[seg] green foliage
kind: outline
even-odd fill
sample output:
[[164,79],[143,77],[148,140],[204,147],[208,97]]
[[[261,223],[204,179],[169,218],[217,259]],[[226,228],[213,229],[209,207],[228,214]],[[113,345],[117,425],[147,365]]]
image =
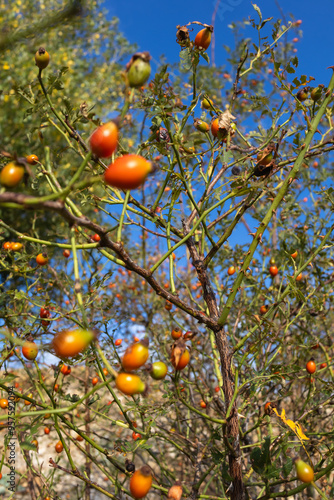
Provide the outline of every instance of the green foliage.
[[272,478],[279,477],[279,470],[271,463],[270,452],[270,445],[271,439],[268,437],[266,437],[264,443],[261,448],[257,447],[252,450],[250,458],[252,463],[252,466],[255,472],[256,472],[264,478],[268,479]]

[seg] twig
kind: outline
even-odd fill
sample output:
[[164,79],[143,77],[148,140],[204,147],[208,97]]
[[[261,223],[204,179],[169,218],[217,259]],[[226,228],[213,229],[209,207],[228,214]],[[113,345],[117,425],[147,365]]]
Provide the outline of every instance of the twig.
[[240,73],[243,66],[248,56],[248,50],[245,44],[244,51],[244,55],[240,57],[239,63],[237,69],[235,80],[233,86],[233,92],[231,100],[231,108],[232,108],[238,94],[238,85],[240,78]]
[[55,463],[51,457],[49,460],[50,467],[61,470],[72,476],[76,477],[83,481],[90,486],[99,491],[108,497],[113,499],[115,500],[119,500],[117,497],[110,493],[106,490],[99,486],[95,482],[91,481],[82,475],[80,473],[78,470],[72,471],[61,466]]
[[[121,264],[125,266],[126,268],[135,272],[147,281],[157,294],[170,302],[190,315],[197,319],[197,321],[215,330],[217,326],[216,321],[203,314],[197,309],[191,307],[178,297],[172,294],[162,287],[153,276],[152,272],[141,267],[132,259],[121,243],[117,243],[111,240],[104,229],[99,225],[83,215],[79,217],[68,211],[63,202],[55,201],[47,201],[36,203],[32,206],[28,203],[33,197],[20,193],[8,192],[0,193],[0,206],[9,206],[12,208],[40,209],[44,209],[54,211],[63,217],[69,223],[70,227],[76,225],[86,227],[90,229],[101,236],[100,247],[110,248],[121,260]],[[108,252],[102,254],[108,257]]]

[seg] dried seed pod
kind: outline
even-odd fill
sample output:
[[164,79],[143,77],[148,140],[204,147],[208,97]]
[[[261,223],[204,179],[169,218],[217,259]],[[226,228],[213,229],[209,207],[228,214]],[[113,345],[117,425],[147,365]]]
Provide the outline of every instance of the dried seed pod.
[[158,142],[170,142],[170,137],[166,128],[161,127],[157,130],[156,135],[156,137]]
[[227,110],[221,114],[218,118],[218,125],[219,129],[225,129],[228,133],[231,127],[231,121],[237,119],[229,112],[231,111]]
[[275,408],[277,408],[277,403],[275,402],[267,402],[265,405],[264,409],[264,413],[267,415],[272,415],[274,413],[273,410]]
[[186,46],[188,45],[190,41],[189,36],[189,31],[187,27],[185,26],[179,26],[178,24],[177,28],[176,39],[177,43],[181,45],[182,46]]

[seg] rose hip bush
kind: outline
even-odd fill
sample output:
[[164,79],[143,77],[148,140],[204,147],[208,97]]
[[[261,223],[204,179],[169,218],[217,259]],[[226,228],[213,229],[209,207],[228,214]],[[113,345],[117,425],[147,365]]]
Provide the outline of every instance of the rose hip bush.
[[[79,10],[61,11],[49,28],[45,40],[31,36],[26,47],[17,33],[10,51],[4,37],[0,49],[9,61],[2,99],[0,174],[1,288],[1,426],[7,427],[8,396],[14,391],[17,444],[24,456],[28,486],[23,476],[17,476],[17,494],[39,498],[61,498],[61,484],[75,484],[80,498],[114,498],[233,499],[307,498],[315,492],[323,498],[333,497],[333,261],[332,238],[333,171],[332,96],[334,81],[331,67],[327,82],[318,82],[313,75],[299,75],[294,39],[299,35],[300,23],[263,20],[259,8],[254,4],[254,44],[236,32],[236,46],[228,50],[224,68],[209,65],[214,27],[197,22],[177,26],[176,40],[180,49],[180,65],[153,66],[149,52],[136,52],[118,32],[116,20],[108,22],[93,1],[87,17]],[[50,442],[49,469],[35,467],[41,442]],[[3,477],[10,472],[7,461],[8,439],[3,440],[1,467]],[[13,63],[16,50],[23,62],[21,73]],[[17,19],[8,13],[8,28],[14,30]],[[33,3],[26,1],[19,13],[26,14]],[[73,29],[86,35],[73,43]],[[45,22],[37,15],[36,24]]]

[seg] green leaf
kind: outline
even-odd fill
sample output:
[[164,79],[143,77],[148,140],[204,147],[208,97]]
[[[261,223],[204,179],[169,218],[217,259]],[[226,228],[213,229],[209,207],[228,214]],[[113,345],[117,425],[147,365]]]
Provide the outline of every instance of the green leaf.
[[293,462],[292,458],[288,457],[284,465],[282,470],[285,477],[288,477],[291,471],[293,466]]
[[230,150],[223,149],[223,154],[220,155],[220,156],[222,163],[224,163],[229,164],[233,159],[234,158],[233,155]]
[[201,52],[200,54],[205,60],[208,64],[210,63],[210,59],[208,54],[206,53],[208,52],[203,51],[205,52]]
[[24,119],[25,119],[30,115],[32,115],[34,113],[35,109],[36,108],[31,107],[26,109],[25,108]]
[[36,446],[27,441],[24,441],[20,443],[20,446],[22,450],[36,450]]
[[160,127],[160,126],[162,122],[162,118],[159,116],[154,116],[152,120],[152,125],[155,126],[150,128],[156,130]]
[[273,30],[272,32],[272,36],[273,40],[276,40],[278,34],[280,29],[281,23],[282,21],[280,19],[275,23],[274,24]]
[[295,85],[291,85],[290,88],[291,91],[299,87],[300,87],[301,84],[299,80],[297,79],[299,78],[296,78],[291,82]]
[[254,9],[258,14],[260,19],[260,24],[262,21],[262,14],[260,9],[257,4],[252,4],[252,5]]
[[275,60],[274,65],[275,72],[278,72],[280,68],[281,64],[280,62],[276,62]]
[[0,379],[0,382],[3,384],[7,383],[5,382],[10,382],[14,379],[17,378],[17,375],[11,374],[12,373],[7,373],[5,377]]
[[266,478],[271,479],[278,478],[280,475],[280,469],[279,469],[274,465],[270,465],[266,470],[265,474],[264,475]]
[[261,448],[257,447],[252,450],[251,456],[252,466],[255,471],[261,475],[265,472],[267,468],[270,464],[270,437],[266,437],[265,442]]
[[289,276],[287,276],[290,286],[291,284],[292,291],[296,297],[297,297],[304,302],[307,300],[299,288],[297,288],[296,284],[294,279]]
[[262,448],[256,447],[252,450],[252,452],[250,458],[251,459],[253,470],[259,473],[260,473],[263,471],[264,465],[262,458],[261,449]]
[[35,435],[38,431],[40,428],[40,424],[41,426],[40,421],[42,419],[38,418],[37,421],[38,423],[35,425],[29,428],[30,433],[31,435]]
[[238,190],[235,191],[231,194],[234,196],[243,196],[251,191],[254,188],[249,187],[245,187],[245,188]]
[[223,464],[222,469],[222,476],[224,480],[230,483],[233,479],[232,478],[229,474],[228,472],[229,468],[227,464]]
[[89,399],[87,403],[90,406],[91,405],[100,399],[100,397],[97,393],[95,396]]
[[76,395],[78,394],[74,394],[72,395],[68,394],[63,398],[69,401],[74,403],[78,401],[79,399],[80,401],[80,396]]
[[261,29],[265,26],[265,24],[273,19],[273,17],[269,17],[271,18],[265,18],[267,19],[263,20],[260,26],[260,30]]
[[20,291],[16,290],[15,293],[15,300],[20,301],[20,300],[24,300],[25,298],[25,293],[22,291]]
[[73,107],[69,98],[65,96],[64,95],[63,102],[63,103],[65,107],[65,111],[64,115],[67,114],[71,118],[73,114]]
[[167,65],[163,65],[160,71],[161,72],[156,73],[155,78],[154,76],[154,81],[157,86],[161,86],[162,84],[168,80],[169,76],[168,72],[167,74],[167,70],[168,66]]
[[181,67],[181,68],[187,71],[191,69],[192,65],[192,60],[190,50],[189,48],[186,48],[180,51]]
[[298,67],[298,63],[299,63],[297,56],[296,56],[291,59],[291,63],[296,67]]
[[290,74],[296,73],[295,72],[295,70],[289,63],[286,68],[286,71]]
[[211,453],[213,462],[216,464],[220,464],[224,458],[225,456],[224,454],[217,449],[213,449]]

